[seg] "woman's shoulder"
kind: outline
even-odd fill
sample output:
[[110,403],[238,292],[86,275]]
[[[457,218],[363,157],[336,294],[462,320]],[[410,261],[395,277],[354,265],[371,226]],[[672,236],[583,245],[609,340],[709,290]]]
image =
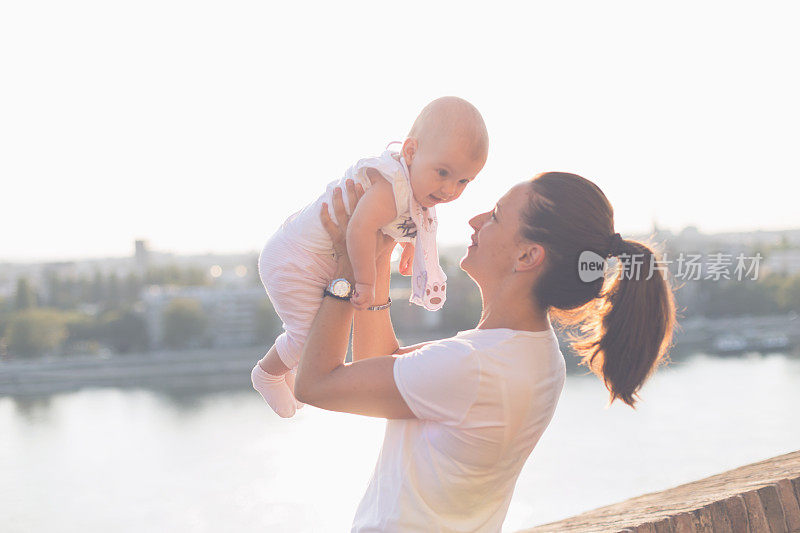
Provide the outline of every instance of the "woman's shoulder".
[[481,330],[475,329],[460,332],[454,336],[428,342],[398,357],[403,357],[413,359],[420,365],[442,365],[461,370],[480,370],[481,362],[485,355],[489,355],[507,352],[512,345],[505,346],[509,341],[521,337],[513,330],[498,329],[488,330]]
[[428,342],[409,352],[398,357],[417,355],[447,356],[455,358],[473,356],[477,354],[515,351],[525,351],[530,350],[532,346],[541,344],[558,352],[558,339],[552,329],[541,331],[525,331],[502,328],[492,329],[472,329],[459,332],[454,336]]
[[455,337],[461,340],[467,342],[479,360],[482,367],[485,371],[490,368],[501,368],[508,372],[524,374],[534,371],[539,372],[547,371],[557,373],[562,371],[565,363],[558,339],[553,329],[538,331],[526,331],[500,328],[495,329],[478,329],[461,332]]
[[516,343],[526,343],[539,340],[550,341],[555,341],[557,346],[557,339],[552,329],[534,332],[509,329],[505,328],[494,328],[492,329],[474,329],[462,331],[451,337],[428,342],[422,348],[441,351],[446,350],[462,354],[485,351],[490,351],[494,348],[500,348],[512,341]]
[[468,339],[462,338],[458,335],[456,336],[429,341],[420,345],[415,349],[400,356],[418,353],[423,354],[433,353],[438,354],[448,353],[457,356],[462,356],[470,354],[476,350],[475,344]]

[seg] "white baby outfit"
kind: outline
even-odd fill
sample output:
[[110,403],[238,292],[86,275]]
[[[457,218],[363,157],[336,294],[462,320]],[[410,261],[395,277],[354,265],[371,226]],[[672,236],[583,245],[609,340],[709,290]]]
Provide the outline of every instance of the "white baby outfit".
[[[446,299],[446,277],[439,264],[436,237],[437,220],[434,207],[425,209],[413,198],[407,166],[403,157],[387,148],[380,157],[361,159],[347,170],[343,177],[328,184],[325,193],[312,203],[289,217],[263,248],[259,258],[259,274],[276,311],[283,322],[284,332],[276,339],[275,346],[282,361],[289,369],[297,366],[308,331],[322,301],[324,289],[332,279],[336,267],[331,239],[321,222],[320,215],[323,202],[328,205],[332,219],[336,221],[332,200],[334,190],[339,187],[344,190],[346,180],[350,179],[368,189],[371,185],[366,170],[373,167],[392,184],[397,215],[393,221],[381,228],[382,232],[398,241],[416,243],[412,271],[412,293],[410,301],[429,310],[439,310]],[[350,212],[345,195],[345,209]]]

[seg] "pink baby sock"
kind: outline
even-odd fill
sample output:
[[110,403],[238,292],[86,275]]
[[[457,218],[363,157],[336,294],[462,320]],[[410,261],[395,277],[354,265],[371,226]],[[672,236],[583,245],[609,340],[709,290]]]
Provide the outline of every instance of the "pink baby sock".
[[263,398],[278,415],[284,418],[290,418],[296,413],[296,401],[292,392],[289,387],[286,379],[286,375],[275,376],[263,370],[257,362],[251,373],[251,380],[254,388],[260,393]]

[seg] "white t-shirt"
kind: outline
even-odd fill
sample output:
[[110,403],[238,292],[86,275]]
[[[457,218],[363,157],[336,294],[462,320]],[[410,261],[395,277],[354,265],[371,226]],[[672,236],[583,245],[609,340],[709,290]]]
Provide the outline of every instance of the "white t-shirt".
[[384,442],[370,484],[356,512],[352,532],[424,531],[429,532],[496,532],[501,530],[518,476],[526,460],[552,418],[566,378],[565,362],[552,328],[544,331],[532,332],[505,329],[469,330],[398,357],[394,363],[394,379],[402,396],[417,419],[387,420]]

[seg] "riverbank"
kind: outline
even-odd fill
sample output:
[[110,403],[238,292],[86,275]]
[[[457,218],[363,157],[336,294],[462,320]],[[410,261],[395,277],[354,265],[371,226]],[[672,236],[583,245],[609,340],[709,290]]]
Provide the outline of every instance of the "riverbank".
[[0,395],[37,395],[71,391],[86,387],[117,387],[121,388],[140,387],[163,388],[179,390],[224,390],[250,387],[250,372],[253,366],[263,355],[264,346],[247,348],[219,350],[193,350],[131,354],[108,356],[77,356],[57,357],[26,361],[9,361],[0,363]]
[[[265,345],[248,347],[219,349],[196,349],[177,351],[164,351],[124,354],[58,356],[27,360],[0,360],[0,395],[40,395],[76,390],[86,387],[138,387],[177,390],[225,390],[246,389],[250,387],[250,372],[255,362],[263,356]],[[703,318],[688,319],[681,322],[670,357],[671,361],[680,361],[694,354],[725,355],[784,353],[792,357],[800,357],[800,319],[794,314],[762,317],[740,317],[710,320]],[[427,332],[398,332],[403,344],[410,344],[450,336],[456,332],[431,331]],[[560,343],[567,362],[567,373],[582,374],[588,371],[572,353],[564,335],[558,333]],[[715,341],[722,337],[730,339],[734,336],[747,340],[745,344],[727,344],[731,349],[721,351],[715,348]],[[785,343],[773,347],[763,342],[777,338],[785,339]]]

